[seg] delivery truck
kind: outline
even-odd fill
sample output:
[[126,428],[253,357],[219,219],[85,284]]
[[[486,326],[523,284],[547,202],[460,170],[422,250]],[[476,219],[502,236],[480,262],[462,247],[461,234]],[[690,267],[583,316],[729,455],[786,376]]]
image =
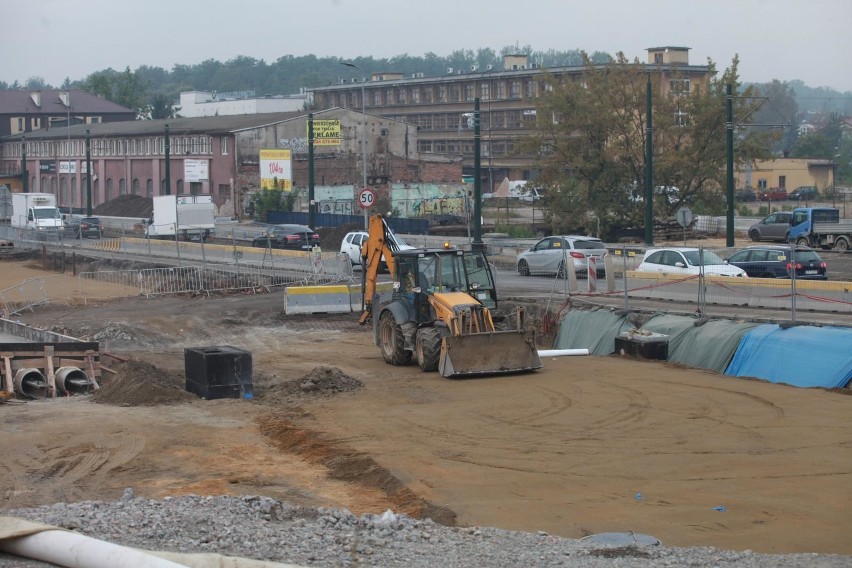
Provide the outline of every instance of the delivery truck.
[[56,204],[56,197],[49,193],[12,193],[12,213],[10,225],[17,228],[35,230],[40,232],[61,234],[63,227],[62,215]]
[[215,227],[215,205],[210,194],[202,195],[174,195],[154,196],[153,201],[153,216],[146,222],[146,233],[150,238],[202,241],[207,239]]
[[802,207],[794,209],[791,216],[790,227],[788,239],[792,243],[817,248],[847,251],[852,243],[852,221],[841,219],[839,208]]

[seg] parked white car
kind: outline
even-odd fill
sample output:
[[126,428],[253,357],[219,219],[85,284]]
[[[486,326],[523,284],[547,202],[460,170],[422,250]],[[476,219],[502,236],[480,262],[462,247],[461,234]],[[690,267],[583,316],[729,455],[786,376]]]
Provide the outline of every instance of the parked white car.
[[[366,231],[354,231],[349,233],[343,238],[340,249],[340,252],[348,255],[352,265],[361,265],[362,261],[361,254],[361,248],[364,241],[367,240],[368,234]],[[408,250],[416,248],[407,244],[397,235],[390,233],[390,237],[394,242],[398,250]],[[385,259],[382,255],[382,269],[385,265]]]
[[671,248],[654,248],[646,251],[642,261],[636,269],[637,272],[649,272],[680,275],[698,275],[703,269],[703,273],[717,275],[737,277],[747,277],[746,272],[742,269],[727,263],[714,252],[693,247],[673,247]]

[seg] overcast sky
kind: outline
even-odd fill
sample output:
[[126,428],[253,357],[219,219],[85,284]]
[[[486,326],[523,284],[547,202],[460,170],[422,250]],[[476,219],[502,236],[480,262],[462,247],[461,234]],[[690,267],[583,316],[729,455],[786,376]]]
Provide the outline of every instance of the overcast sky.
[[689,46],[690,64],[704,64],[710,57],[721,71],[739,54],[741,79],[746,82],[801,79],[810,87],[826,86],[852,92],[852,0],[418,0],[141,0],[0,0],[3,28],[0,55],[0,80],[10,83],[38,76],[58,88],[66,77],[79,81],[94,71],[149,65],[169,70],[176,64],[193,65],[209,59],[225,62],[241,54],[271,63],[283,55],[302,55],[386,58],[403,54],[421,56],[429,52],[444,56],[457,49],[501,48],[507,45],[531,46],[535,50],[624,52],[628,58],[646,61],[646,48],[661,46]]

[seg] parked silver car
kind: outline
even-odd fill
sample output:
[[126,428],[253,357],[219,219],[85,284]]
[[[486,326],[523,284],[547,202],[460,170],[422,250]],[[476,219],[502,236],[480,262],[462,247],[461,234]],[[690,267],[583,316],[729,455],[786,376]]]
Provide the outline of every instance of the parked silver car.
[[540,240],[532,248],[519,254],[516,263],[519,274],[525,276],[536,274],[555,274],[561,277],[565,276],[564,268],[568,262],[572,262],[575,273],[582,276],[587,275],[589,258],[594,257],[596,264],[596,275],[605,275],[603,256],[608,252],[602,240],[593,237],[573,235],[563,235],[561,236],[550,236]]
[[748,235],[752,241],[757,242],[765,240],[783,242],[787,242],[792,212],[776,212],[768,215],[763,219],[749,228]]

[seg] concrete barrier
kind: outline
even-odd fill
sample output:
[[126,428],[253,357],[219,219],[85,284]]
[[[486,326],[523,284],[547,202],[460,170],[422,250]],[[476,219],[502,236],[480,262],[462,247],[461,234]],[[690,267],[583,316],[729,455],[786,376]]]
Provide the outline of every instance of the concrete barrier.
[[285,314],[332,313],[348,313],[352,311],[350,303],[350,293],[348,285],[330,285],[326,286],[288,286],[285,291]]
[[[361,285],[322,285],[320,286],[288,286],[285,291],[285,314],[342,313],[359,312],[361,308]],[[390,301],[394,285],[390,282],[382,282],[376,284],[376,290],[379,295],[380,302]]]

